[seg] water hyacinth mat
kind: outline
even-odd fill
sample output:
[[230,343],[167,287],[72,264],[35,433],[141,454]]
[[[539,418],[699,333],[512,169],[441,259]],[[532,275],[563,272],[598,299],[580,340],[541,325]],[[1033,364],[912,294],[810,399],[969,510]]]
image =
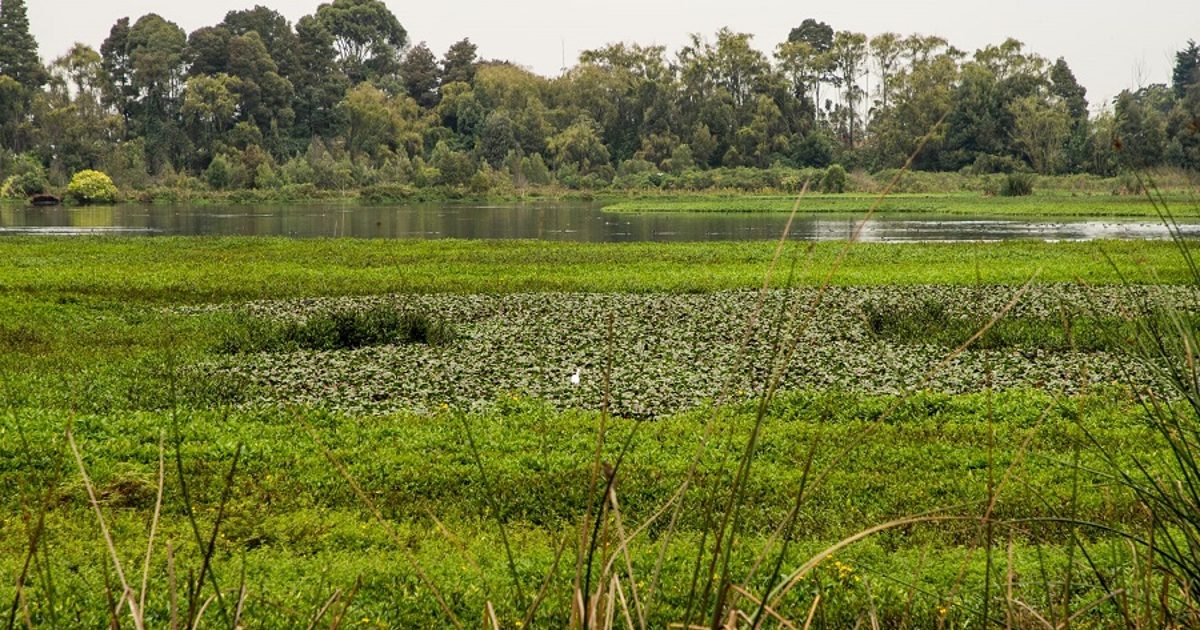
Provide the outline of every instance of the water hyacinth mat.
[[[894,394],[916,388],[952,393],[1031,387],[1070,394],[1087,387],[1149,383],[1149,371],[1126,355],[1122,328],[1129,314],[1144,313],[1147,303],[1195,311],[1195,289],[1159,286],[1098,288],[1059,284],[1033,287],[1009,308],[1019,289],[998,286],[834,287],[823,292],[814,288],[760,292],[744,290],[695,295],[554,293],[495,295],[412,295],[272,301],[204,308],[231,310],[240,318],[301,322],[317,313],[386,307],[402,312],[427,314],[454,327],[454,339],[442,344],[394,343],[349,349],[268,351],[219,355],[193,368],[208,376],[234,377],[251,385],[251,404],[307,404],[350,413],[432,412],[448,407],[481,412],[512,396],[539,398],[560,409],[599,409],[606,398],[615,414],[649,418],[684,411],[723,396],[731,400],[752,398],[765,387],[774,366],[784,363],[781,390],[841,390],[872,394]],[[1004,317],[963,353],[952,352],[1000,314]],[[754,313],[758,323],[747,332]]]

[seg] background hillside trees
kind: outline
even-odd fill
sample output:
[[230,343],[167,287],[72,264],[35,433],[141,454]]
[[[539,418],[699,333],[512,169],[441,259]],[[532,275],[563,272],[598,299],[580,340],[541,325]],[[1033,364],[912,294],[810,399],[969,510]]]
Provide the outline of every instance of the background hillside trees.
[[401,21],[379,0],[331,0],[294,23],[267,6],[229,12],[221,22],[188,33],[158,14],[117,19],[98,51],[80,43],[45,65],[38,57],[22,0],[0,0],[0,166],[36,163],[60,186],[78,169],[105,169],[123,190],[182,181],[222,188],[304,185],[335,189],[381,184],[469,186],[562,184],[590,188],[614,182],[652,187],[668,173],[698,186],[731,181],[704,173],[720,168],[752,181],[769,181],[744,169],[824,167],[834,163],[867,170],[898,168],[928,135],[915,169],[951,171],[1113,174],[1122,167],[1200,167],[1200,46],[1190,40],[1177,52],[1170,83],[1123,92],[1111,103],[1091,104],[1066,59],[1048,60],[1011,39],[970,52],[936,36],[888,32],[872,35],[842,30],[814,18],[801,21],[779,42],[765,42],[729,29],[694,35],[678,50],[619,42],[581,53],[577,64],[556,77],[543,77],[509,61],[484,59],[468,38],[451,45],[440,57],[422,42],[412,47]]

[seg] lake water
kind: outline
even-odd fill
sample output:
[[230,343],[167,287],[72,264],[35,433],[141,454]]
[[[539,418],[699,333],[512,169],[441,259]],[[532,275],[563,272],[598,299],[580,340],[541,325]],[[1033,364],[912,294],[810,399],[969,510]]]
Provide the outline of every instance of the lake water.
[[[132,206],[73,208],[0,208],[0,235],[147,235],[277,236],[297,238],[343,237],[393,239],[529,239],[592,242],[764,240],[779,238],[787,221],[787,215],[734,213],[666,213],[632,214],[603,212],[598,204],[558,203],[550,204],[495,206],[437,204],[404,206]],[[924,216],[883,214],[864,225],[861,240],[885,242],[1035,240],[1168,239],[1167,229],[1152,219],[995,218],[963,216]],[[855,231],[861,215],[835,214],[806,214],[798,217],[791,233],[796,240],[845,240]],[[1183,224],[1184,234],[1200,237],[1200,223]]]

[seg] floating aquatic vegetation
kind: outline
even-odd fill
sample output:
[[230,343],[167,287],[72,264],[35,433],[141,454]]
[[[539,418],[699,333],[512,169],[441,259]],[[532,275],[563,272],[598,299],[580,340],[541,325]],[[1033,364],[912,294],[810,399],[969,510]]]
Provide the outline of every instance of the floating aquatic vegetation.
[[[560,408],[599,409],[606,395],[604,375],[612,347],[609,399],[614,412],[646,418],[691,408],[722,395],[747,399],[763,389],[771,371],[775,313],[805,311],[818,294],[809,288],[769,293],[760,328],[741,352],[747,319],[757,306],[758,292],[740,291],[698,295],[545,293],[504,295],[416,295],[261,302],[239,306],[252,316],[300,321],[314,313],[385,306],[400,313],[435,312],[456,323],[457,339],[445,345],[395,344],[344,350],[324,349],[240,354],[200,367],[206,371],[248,380],[260,394],[259,403],[309,403],[354,413],[385,413],[403,409],[431,412],[445,405],[480,411],[513,394],[543,399]],[[784,390],[840,389],[873,393],[895,393],[923,382],[923,377],[948,354],[945,343],[892,339],[878,334],[870,320],[908,309],[934,314],[949,321],[986,321],[1012,298],[1013,288],[924,286],[831,288],[803,327],[785,325],[796,351],[783,377]],[[971,350],[956,357],[924,383],[926,388],[954,393],[1025,387],[1071,392],[1085,386],[1127,382],[1111,350],[1085,352],[1014,345]],[[1140,297],[1123,288],[1098,290],[1072,285],[1037,286],[1007,316],[1051,325],[1066,313],[1118,313]],[[1186,304],[1195,298],[1188,288],[1144,287],[1141,291],[1171,303]],[[570,381],[577,368],[582,376],[578,387]]]

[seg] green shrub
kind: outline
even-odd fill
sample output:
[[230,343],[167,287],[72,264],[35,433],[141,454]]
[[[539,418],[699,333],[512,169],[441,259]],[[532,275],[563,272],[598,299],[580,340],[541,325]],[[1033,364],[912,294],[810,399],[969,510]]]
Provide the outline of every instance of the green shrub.
[[360,200],[366,203],[375,204],[384,204],[401,203],[411,201],[417,191],[409,186],[401,184],[380,184],[363,188],[360,192]]
[[108,175],[102,172],[93,170],[84,170],[75,174],[68,186],[68,196],[76,202],[86,204],[98,203],[103,204],[116,203],[119,191]]
[[847,181],[847,172],[840,164],[832,164],[825,172],[820,182],[820,191],[824,193],[841,193],[845,192]]
[[217,155],[213,159],[203,173],[203,179],[207,182],[209,186],[215,190],[223,190],[229,187],[233,178],[232,166],[229,160],[222,155]]
[[29,156],[19,156],[14,162],[12,169],[12,175],[5,179],[0,189],[0,197],[12,199],[19,199],[46,192],[50,186],[45,171],[40,162]]
[[1028,196],[1033,193],[1034,185],[1034,175],[1027,173],[1010,173],[1004,179],[1001,184],[999,191],[999,196],[1009,197]]
[[1134,174],[1126,172],[1118,176],[1112,191],[1113,195],[1121,196],[1130,195],[1141,195],[1143,190],[1142,184]]
[[452,324],[423,313],[402,313],[391,307],[378,306],[362,310],[345,309],[317,313],[302,321],[283,322],[262,318],[244,318],[226,329],[217,347],[219,351],[234,354],[238,353],[305,349],[310,350],[343,350],[400,343],[419,343],[433,345],[444,345],[454,340],[456,333]]

